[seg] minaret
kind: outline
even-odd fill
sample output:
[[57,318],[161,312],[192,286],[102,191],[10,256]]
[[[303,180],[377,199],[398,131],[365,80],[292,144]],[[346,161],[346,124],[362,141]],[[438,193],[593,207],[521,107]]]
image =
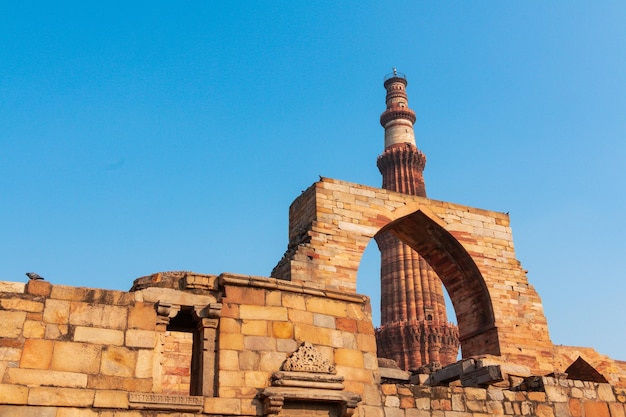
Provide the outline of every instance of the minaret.
[[[456,361],[459,343],[457,327],[447,321],[446,309],[441,280],[423,258],[390,232],[375,236],[381,255],[381,325],[376,334],[378,350],[378,356],[395,360],[402,369],[409,370],[434,362],[445,365]],[[426,197],[423,173],[427,157],[416,147],[413,125],[416,119],[415,113],[408,107],[407,84],[406,76],[395,70],[385,78],[384,86],[387,91],[386,108],[379,120],[385,131],[385,150],[378,158],[377,165],[383,177],[382,188],[407,194]]]

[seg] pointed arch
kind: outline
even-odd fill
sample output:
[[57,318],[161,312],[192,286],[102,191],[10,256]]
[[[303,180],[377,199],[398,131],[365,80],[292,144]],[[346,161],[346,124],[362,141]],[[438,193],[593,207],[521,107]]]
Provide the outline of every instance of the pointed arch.
[[480,354],[500,354],[498,337],[495,325],[495,318],[491,298],[484,279],[471,256],[459,241],[445,229],[445,222],[427,209],[420,207],[415,211],[391,222],[381,229],[379,233],[390,231],[422,256],[431,266],[439,276],[449,295],[455,310],[459,329],[462,353],[464,357]]

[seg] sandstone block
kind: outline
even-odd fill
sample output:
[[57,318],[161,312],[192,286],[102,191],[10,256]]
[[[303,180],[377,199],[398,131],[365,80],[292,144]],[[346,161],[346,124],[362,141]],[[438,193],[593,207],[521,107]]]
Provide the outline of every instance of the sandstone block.
[[38,296],[49,297],[51,290],[51,283],[46,281],[34,280],[29,280],[25,287],[25,293]]
[[276,341],[274,338],[258,336],[244,336],[244,349],[252,351],[276,351]]
[[128,311],[127,307],[123,306],[119,306],[105,305],[103,308],[102,322],[99,325],[102,327],[121,330],[125,329],[127,326],[127,321]]
[[282,305],[287,308],[301,310],[305,310],[306,308],[305,300],[303,296],[294,294],[284,293],[282,296]]
[[26,319],[24,324],[23,333],[24,338],[43,338],[45,334],[45,324],[40,321],[30,320]]
[[83,408],[78,408],[60,407],[57,412],[56,417],[106,417],[101,415],[96,411],[92,410]]
[[315,313],[320,313],[330,315],[336,317],[347,317],[347,310],[346,303],[336,301],[322,298],[312,297],[306,301],[306,307],[307,311]]
[[84,287],[77,287],[58,285],[54,285],[52,289],[50,298],[55,299],[73,301],[78,301],[83,300],[87,297],[88,288]]
[[292,339],[294,334],[293,325],[288,322],[272,322],[272,336],[276,338],[285,339]]
[[85,302],[70,302],[70,312],[69,323],[73,325],[94,326],[98,326],[102,323],[104,311],[104,305],[95,305]]
[[357,334],[356,337],[357,344],[357,348],[365,352],[376,352],[376,340],[374,334]]
[[0,405],[0,417],[56,417],[57,409],[56,407],[38,407],[35,414],[33,414],[33,408],[28,406]]
[[564,402],[568,401],[568,396],[564,389],[560,386],[548,385],[544,386],[548,400],[552,402]]
[[38,313],[43,311],[43,303],[41,302],[18,298],[7,298],[3,299],[0,299],[0,307],[5,310],[14,310],[30,312],[34,312]]
[[28,388],[23,386],[4,384],[0,384],[0,404],[27,404],[28,392]]
[[137,302],[134,306],[131,307],[128,313],[128,328],[133,329],[154,330],[156,325],[156,311],[152,303]]
[[122,384],[121,390],[129,392],[151,392],[153,387],[153,382],[152,378],[145,378],[141,379],[137,378],[121,378]]
[[260,356],[257,352],[248,351],[244,351],[239,353],[239,369],[249,371],[258,369]]
[[355,319],[345,318],[337,318],[335,321],[336,327],[339,331],[340,330],[352,333],[356,333],[358,329],[357,328],[357,322]]
[[101,347],[96,345],[82,343],[68,342],[55,342],[52,356],[51,369],[62,371],[90,374],[98,373],[100,367]]
[[137,362],[135,372],[135,376],[139,378],[148,378],[152,377],[153,373],[154,361],[154,351],[152,350],[142,349],[137,352]]
[[41,369],[48,369],[50,365],[52,356],[53,342],[49,340],[37,339],[29,339],[25,340],[20,363],[20,368]]
[[290,322],[295,323],[309,324],[313,324],[313,313],[305,311],[292,309],[288,311],[288,317]]
[[28,397],[28,405],[45,405],[71,407],[90,407],[93,403],[95,393],[94,390],[84,389],[63,388],[43,387],[35,387],[30,389]]
[[597,389],[598,395],[598,399],[602,401],[613,402],[617,401],[616,400],[613,390],[610,384],[607,384],[603,383],[598,385]]
[[74,335],[74,340],[78,342],[85,342],[97,344],[122,346],[124,342],[124,331],[118,330],[89,327],[77,326]]
[[241,333],[241,326],[237,320],[230,318],[222,318],[221,317],[219,326],[220,332],[225,333]]
[[132,347],[149,348],[154,348],[157,340],[156,335],[154,331],[146,330],[130,329],[126,331],[126,346]]
[[358,368],[354,368],[342,366],[337,366],[337,374],[343,376],[346,381],[350,380],[358,382],[362,382],[368,384],[373,384],[374,380],[372,371],[367,370]]
[[259,371],[273,372],[279,371],[287,356],[286,353],[278,352],[266,352],[261,354]]
[[137,352],[123,347],[111,346],[106,346],[102,352],[102,358],[100,372],[105,375],[124,377],[133,377],[137,361]]
[[256,288],[249,287],[235,286],[228,286],[226,290],[226,296],[224,300],[225,302],[238,304],[245,305],[245,304],[250,305],[263,306],[266,304],[265,299],[265,290]]
[[611,413],[611,417],[625,417],[626,415],[626,411],[623,404],[617,403],[609,403],[610,413]]
[[313,315],[313,325],[326,328],[334,329],[336,328],[335,321],[335,317],[331,316],[325,314],[315,313]]
[[319,328],[315,326],[295,324],[294,329],[295,339],[302,341],[307,341],[315,345],[323,345],[328,346],[341,347],[342,339],[340,330]]
[[230,371],[220,370],[219,372],[220,390],[221,393],[221,386],[228,387],[240,387],[245,386],[244,379],[244,372],[240,371]]
[[535,410],[535,413],[537,417],[555,417],[554,411],[553,408],[548,405],[544,404],[538,404]]
[[267,336],[267,329],[268,325],[267,321],[263,320],[243,320],[241,327],[241,333],[245,335]]
[[68,335],[69,329],[68,325],[46,324],[45,329],[44,337],[47,339],[54,340],[63,339],[67,339]]
[[47,386],[62,387],[81,388],[86,387],[87,381],[87,375],[76,373],[45,370],[14,368],[7,368],[3,382],[21,385],[32,386]]
[[278,339],[276,340],[277,346],[277,351],[280,352],[289,352],[289,353],[293,352],[298,348],[298,344],[296,340],[290,339]]
[[17,362],[21,359],[22,350],[20,347],[0,347],[0,361],[8,361]]
[[603,417],[611,417],[607,403],[594,401],[588,401],[583,403],[583,407],[585,412],[584,416]]
[[18,311],[10,311],[0,310],[0,337],[5,338],[15,338],[20,336],[22,332],[23,327],[26,317],[26,312]]
[[282,321],[288,321],[287,309],[284,307],[272,307],[252,305],[240,305],[240,319],[259,320]]
[[94,403],[94,407],[105,408],[111,408],[124,409],[128,408],[128,393],[124,391],[110,390],[97,390],[95,393]]
[[263,388],[268,386],[269,384],[271,374],[267,372],[257,371],[246,371],[244,374],[245,387]]
[[227,414],[237,415],[241,413],[241,402],[239,399],[221,398],[216,398],[204,397],[204,403],[203,412],[206,414],[214,414],[218,415]]
[[241,334],[235,334],[228,333],[224,334],[220,334],[220,349],[242,351],[244,348],[243,339],[244,341],[244,336]]
[[270,291],[266,293],[265,301],[265,305],[272,306],[281,306],[282,304],[282,293],[279,291]]
[[363,368],[364,364],[363,358],[363,354],[360,350],[352,349],[336,349],[335,354],[335,364],[356,368]]
[[0,292],[9,293],[24,293],[25,289],[25,283],[14,282],[4,281],[0,281]]
[[235,350],[225,350],[221,349],[219,353],[218,366],[220,370],[228,370],[235,371],[239,370],[239,352]]

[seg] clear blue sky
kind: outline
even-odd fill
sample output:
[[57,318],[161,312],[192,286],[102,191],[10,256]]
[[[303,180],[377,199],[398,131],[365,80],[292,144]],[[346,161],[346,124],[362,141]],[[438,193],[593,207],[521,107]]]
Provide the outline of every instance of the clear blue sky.
[[[27,271],[36,271],[53,283],[127,290],[135,277],[166,270],[191,270],[203,273],[231,272],[267,276],[287,247],[288,205],[320,175],[375,186],[381,183],[375,162],[383,147],[383,131],[377,120],[384,107],[383,77],[394,65],[408,76],[409,105],[417,112],[416,139],[428,159],[425,175],[429,197],[510,213],[518,258],[543,300],[554,343],[592,347],[617,359],[626,359],[626,240],[626,3],[622,1],[482,2],[385,1],[160,2],[0,2],[0,280],[23,281]],[[370,244],[359,272],[359,291],[378,299],[377,250]]]

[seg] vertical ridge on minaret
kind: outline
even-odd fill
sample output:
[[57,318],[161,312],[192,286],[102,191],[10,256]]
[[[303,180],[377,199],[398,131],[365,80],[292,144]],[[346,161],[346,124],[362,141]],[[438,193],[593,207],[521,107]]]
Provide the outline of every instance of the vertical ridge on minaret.
[[[391,233],[387,232],[375,236],[381,255],[381,325],[376,334],[379,356],[395,360],[402,369],[409,370],[434,362],[444,365],[456,361],[459,343],[458,328],[448,322],[441,280],[421,256]],[[413,127],[417,115],[408,107],[407,83],[406,76],[395,69],[385,78],[384,85],[386,92],[386,110],[380,115],[380,122],[385,130],[385,149],[376,162],[382,177],[382,188],[406,194],[427,197],[423,173],[427,157],[417,148]]]

